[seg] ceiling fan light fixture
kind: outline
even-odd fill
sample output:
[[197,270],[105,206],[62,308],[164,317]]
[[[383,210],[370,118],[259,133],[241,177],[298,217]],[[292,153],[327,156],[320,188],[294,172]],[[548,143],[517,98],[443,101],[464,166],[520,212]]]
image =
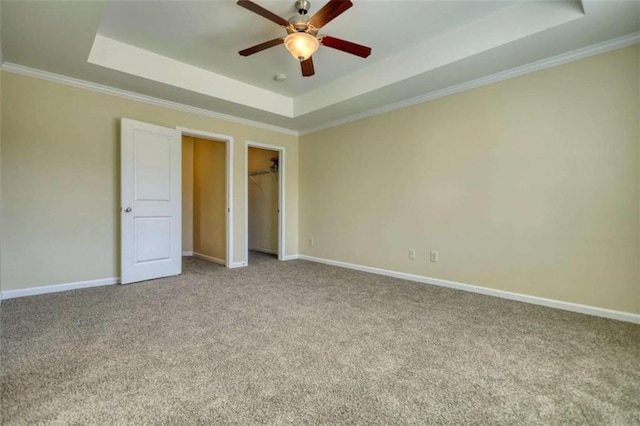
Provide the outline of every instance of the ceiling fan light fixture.
[[306,60],[316,52],[320,44],[317,38],[310,34],[305,32],[295,32],[285,36],[284,43],[286,48],[296,60],[301,62]]

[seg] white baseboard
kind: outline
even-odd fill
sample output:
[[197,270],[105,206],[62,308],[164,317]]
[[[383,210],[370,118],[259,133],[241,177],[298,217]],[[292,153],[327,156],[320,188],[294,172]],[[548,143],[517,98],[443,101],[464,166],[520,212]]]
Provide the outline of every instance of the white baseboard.
[[214,263],[226,266],[226,261],[222,259],[217,258],[202,254],[201,253],[193,252],[192,255],[194,257]]
[[183,257],[190,257],[194,255],[194,252],[192,251],[183,251],[182,254]]
[[640,314],[635,314],[556,300],[522,294],[445,280],[372,267],[354,264],[300,254],[299,258],[304,260],[366,272],[427,284],[450,288],[533,304],[580,313],[628,322],[633,323],[640,324]]
[[121,278],[115,277],[113,278],[108,278],[95,280],[75,282],[62,284],[34,287],[22,289],[1,291],[0,295],[2,300],[44,294],[60,292],[78,289],[112,285],[119,283]]
[[250,245],[249,250],[254,251],[262,252],[264,253],[273,254],[277,255],[278,253],[277,249],[275,250],[267,248],[251,247]]
[[[249,247],[249,251],[254,251],[271,254],[278,255],[278,251],[276,250],[260,248],[253,247]],[[282,261],[295,260],[299,258],[297,253],[292,255],[285,255],[282,257]]]
[[[595,307],[516,293],[434,278],[354,264],[299,254],[285,256],[282,260],[290,260],[299,259],[396,278],[427,284],[450,288],[538,305],[601,317],[633,323],[640,324],[640,314],[635,314]],[[119,284],[119,277],[101,279],[13,290],[0,291],[0,300],[67,291],[71,290]],[[223,260],[193,252],[193,256],[224,265]],[[246,262],[234,262],[228,268],[247,267]]]

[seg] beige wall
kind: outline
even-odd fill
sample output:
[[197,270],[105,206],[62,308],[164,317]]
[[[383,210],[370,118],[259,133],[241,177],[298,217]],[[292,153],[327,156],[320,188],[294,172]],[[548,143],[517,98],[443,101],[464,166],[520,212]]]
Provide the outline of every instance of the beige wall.
[[226,259],[226,215],[225,166],[226,146],[223,142],[194,138],[194,161],[193,208],[193,252],[225,261]]
[[[408,108],[300,137],[300,250],[303,254],[526,294],[633,313],[640,313],[639,196],[638,45],[626,48]],[[439,250],[440,262],[430,263],[428,251]],[[408,258],[409,248],[418,251],[415,261]],[[314,237],[314,247],[308,246],[308,238]]]
[[[263,174],[253,176],[249,181],[248,190],[248,225],[249,231],[248,238],[248,245],[250,249],[277,254],[278,248],[278,185],[279,173]],[[271,158],[278,157],[278,152],[264,149],[248,147],[248,172],[270,169],[272,165]]]
[[232,213],[234,218],[234,262],[245,261],[245,141],[249,140],[286,147],[287,151],[287,254],[297,254],[298,206],[298,166],[297,137],[143,103],[11,73],[2,72],[2,125],[1,187],[2,195],[1,218],[2,237],[0,266],[3,291],[56,284],[115,277],[120,275],[119,258],[119,118],[124,117],[168,127],[178,126],[231,136],[234,140],[234,200]]
[[193,137],[183,135],[182,140],[182,252],[193,252],[193,205],[194,173],[194,148]]
[[[125,117],[171,127],[180,126],[234,137],[234,262],[244,261],[245,140],[252,140],[287,148],[287,254],[300,253],[640,314],[640,107],[640,56],[635,46],[302,137],[300,192],[298,186],[298,142],[296,137],[155,106],[6,72],[0,73],[1,100],[0,147],[1,240],[0,279],[2,291],[119,276],[119,117]],[[429,263],[428,250],[440,250],[440,263]],[[416,248],[418,258],[409,261],[406,250]],[[315,237],[315,247],[308,247],[308,237]],[[298,191],[301,220],[298,226]]]

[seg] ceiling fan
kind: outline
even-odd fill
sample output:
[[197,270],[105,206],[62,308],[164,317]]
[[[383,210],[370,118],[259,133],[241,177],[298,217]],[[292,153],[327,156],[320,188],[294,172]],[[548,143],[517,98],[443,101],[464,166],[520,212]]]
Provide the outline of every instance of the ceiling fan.
[[318,36],[318,31],[325,25],[347,10],[354,4],[349,0],[331,0],[322,7],[317,13],[307,20],[305,16],[310,8],[310,2],[306,0],[296,0],[295,5],[298,14],[286,20],[255,3],[249,0],[239,0],[237,4],[285,28],[288,35],[284,37],[273,39],[243,50],[238,53],[243,56],[248,56],[278,45],[284,44],[288,51],[301,63],[302,75],[309,78],[315,74],[312,56],[321,44],[351,54],[364,58],[369,57],[372,48],[325,35]]

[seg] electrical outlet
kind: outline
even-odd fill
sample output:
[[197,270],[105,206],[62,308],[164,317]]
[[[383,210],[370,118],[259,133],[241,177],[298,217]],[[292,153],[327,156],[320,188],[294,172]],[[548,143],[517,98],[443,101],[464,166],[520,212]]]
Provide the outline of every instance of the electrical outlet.
[[415,259],[416,255],[415,249],[410,249],[409,252],[409,259]]
[[430,261],[433,262],[438,262],[439,260],[439,252],[437,251],[431,251],[430,254]]
[[314,239],[315,238],[311,237],[309,239],[309,246],[312,247],[314,246]]

